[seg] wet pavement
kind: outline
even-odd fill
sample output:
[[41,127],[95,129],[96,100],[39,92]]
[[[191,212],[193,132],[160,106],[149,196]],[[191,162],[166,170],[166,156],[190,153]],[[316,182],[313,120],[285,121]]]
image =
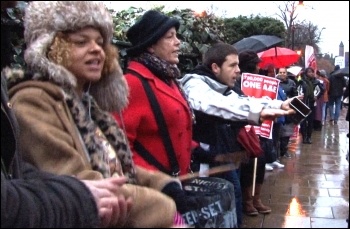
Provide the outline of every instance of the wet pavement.
[[266,171],[262,197],[263,203],[271,207],[272,213],[265,215],[260,214],[257,216],[244,216],[242,228],[348,228],[347,220],[349,212],[349,164],[345,157],[349,147],[349,140],[346,135],[349,131],[349,122],[345,121],[346,108],[344,108],[337,125],[332,125],[328,122],[324,125],[321,131],[314,131],[312,137],[312,144],[302,144],[300,137],[290,143],[289,151],[292,155],[292,159],[282,158],[281,162],[286,166],[282,169],[274,168],[274,171]]

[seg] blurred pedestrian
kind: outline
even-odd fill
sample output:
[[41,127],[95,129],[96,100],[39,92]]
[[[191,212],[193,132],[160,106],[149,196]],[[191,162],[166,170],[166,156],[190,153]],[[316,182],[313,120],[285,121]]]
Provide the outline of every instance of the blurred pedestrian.
[[327,118],[328,107],[329,97],[329,91],[330,87],[329,82],[326,71],[322,69],[319,72],[319,76],[320,76],[319,80],[323,82],[324,88],[323,100],[322,109],[322,126],[325,125]]
[[[292,157],[290,153],[288,151],[288,147],[290,138],[293,134],[295,126],[295,125],[288,116],[285,116],[285,119],[283,125],[281,126],[280,133],[280,155],[281,157],[290,158]],[[282,88],[288,99],[296,96],[298,95],[297,91],[297,87],[295,81],[294,81],[287,76],[287,69],[285,68],[279,68],[277,76],[278,79],[280,79],[280,85]]]
[[313,126],[314,121],[316,104],[316,100],[323,95],[323,90],[324,92],[323,86],[319,80],[315,78],[315,72],[313,68],[309,67],[308,66],[302,74],[298,88],[298,93],[299,93],[304,95],[303,102],[311,109],[311,113],[306,118],[300,125],[301,127],[301,132],[303,136],[303,144],[313,144],[311,139],[314,127]]
[[323,112],[324,96],[326,89],[326,84],[323,83],[326,81],[324,81],[322,76],[320,70],[317,70],[315,76],[315,78],[319,81],[322,86],[323,90],[323,94],[322,96],[318,96],[315,102],[315,111],[313,127],[315,131],[321,131],[322,129],[322,120]]
[[343,75],[340,75],[336,76],[332,74],[337,70],[341,68],[337,65],[334,70],[330,75],[329,80],[329,102],[328,107],[329,105],[330,119],[330,125],[337,124],[337,123],[339,119],[341,108],[342,103],[341,100],[346,87],[346,80]]

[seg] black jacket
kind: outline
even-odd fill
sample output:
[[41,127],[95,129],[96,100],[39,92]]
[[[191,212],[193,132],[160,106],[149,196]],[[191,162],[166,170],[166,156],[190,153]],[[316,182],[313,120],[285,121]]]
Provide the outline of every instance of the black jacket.
[[329,78],[329,96],[332,97],[341,97],[343,94],[344,90],[343,90],[346,86],[346,81],[344,77],[345,76],[335,76],[331,75]]
[[310,107],[314,107],[315,98],[319,98],[322,96],[323,96],[325,89],[324,90],[324,85],[318,79],[314,78],[310,78],[306,76],[304,76],[298,83],[298,92],[304,94],[303,102],[308,106]]
[[22,161],[18,152],[18,129],[17,122],[8,101],[6,82],[1,74],[1,179],[1,228],[19,227],[23,228],[34,227],[39,228],[43,227],[47,228],[60,227],[98,227],[99,221],[96,204],[92,195],[86,186],[78,180],[69,176],[58,176],[43,172]]
[[[343,94],[343,98],[346,99],[344,98],[349,97],[349,83],[348,85],[347,83],[346,88]],[[347,105],[347,108],[346,121],[349,121],[349,105]]]
[[289,79],[288,79],[284,81],[282,81],[281,80],[280,85],[284,91],[288,98],[291,98],[298,95],[297,91],[297,87],[296,84],[293,80]]

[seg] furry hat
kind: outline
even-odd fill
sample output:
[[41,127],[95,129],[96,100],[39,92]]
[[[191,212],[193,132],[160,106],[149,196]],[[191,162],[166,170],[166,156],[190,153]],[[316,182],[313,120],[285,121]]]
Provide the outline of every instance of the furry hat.
[[[47,57],[48,50],[58,32],[71,31],[76,31],[85,27],[91,26],[99,30],[105,42],[107,43],[111,42],[113,34],[113,20],[111,15],[104,4],[100,2],[88,1],[31,1],[26,9],[24,20],[24,37],[27,47],[24,58],[29,68],[33,70],[38,71],[48,76],[50,81],[54,81],[57,84],[70,87],[75,87],[76,83],[76,78],[64,67],[50,61]],[[99,104],[104,110],[121,110],[127,103],[128,89],[117,59],[116,60],[116,68],[102,77],[100,81],[91,86],[91,92]],[[103,104],[110,104],[106,107],[100,102],[101,96],[94,96],[93,92],[102,95],[103,98],[110,97],[110,101]],[[97,92],[102,90],[105,92]],[[109,92],[114,94],[107,94]]]
[[178,30],[181,23],[176,19],[171,18],[157,11],[153,10],[149,10],[142,16],[140,20],[135,23],[126,33],[128,39],[132,44],[134,46],[126,50],[129,56],[137,56],[143,52],[149,47],[157,42],[170,28],[174,27]]

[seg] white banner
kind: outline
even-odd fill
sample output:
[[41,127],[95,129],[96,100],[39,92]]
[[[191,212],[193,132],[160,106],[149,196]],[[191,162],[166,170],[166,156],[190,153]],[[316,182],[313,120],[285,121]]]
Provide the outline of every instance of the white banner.
[[345,58],[342,56],[337,56],[336,58],[335,56],[335,61],[334,65],[339,65],[340,68],[345,68]]
[[312,46],[306,45],[305,52],[305,68],[309,67],[313,68],[316,72],[317,68],[316,60],[315,56],[314,49]]

